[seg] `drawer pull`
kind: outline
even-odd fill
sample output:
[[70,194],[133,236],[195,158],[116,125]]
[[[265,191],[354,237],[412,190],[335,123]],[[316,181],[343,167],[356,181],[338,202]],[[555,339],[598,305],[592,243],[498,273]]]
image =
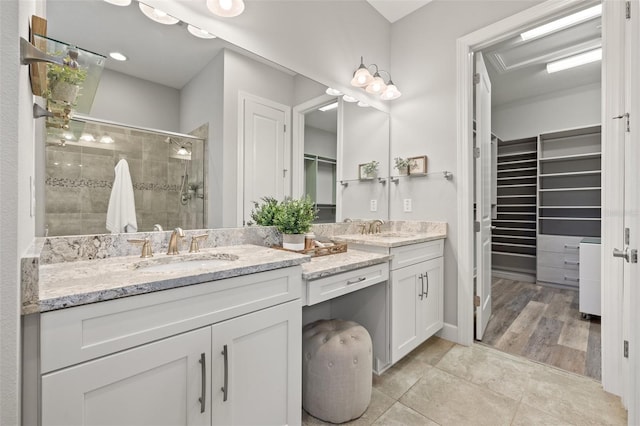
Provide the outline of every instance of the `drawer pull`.
[[565,259],[564,264],[569,265],[579,265],[579,261],[570,261],[566,260]]
[[200,412],[203,413],[205,412],[206,402],[206,362],[205,353],[201,353],[201,356],[199,362],[201,365],[201,397],[199,398],[200,406]]
[[346,284],[349,285],[355,284],[363,281],[366,280],[366,277],[359,277],[359,278],[351,280],[348,280]]
[[579,278],[567,277],[566,275],[564,278],[566,281],[579,282]]
[[579,246],[575,245],[571,245],[565,244],[564,247],[566,249],[572,249],[579,250]]

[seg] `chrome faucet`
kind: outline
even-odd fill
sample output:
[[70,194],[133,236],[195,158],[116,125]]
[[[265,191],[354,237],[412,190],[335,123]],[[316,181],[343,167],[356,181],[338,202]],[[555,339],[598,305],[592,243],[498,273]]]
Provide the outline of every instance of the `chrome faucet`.
[[153,231],[163,231],[163,227],[159,224],[154,224],[153,227]]
[[172,233],[170,237],[168,248],[167,255],[179,254],[178,248],[179,244],[179,238],[184,238],[184,232],[180,227],[176,227]]
[[384,221],[380,219],[376,219],[372,221],[370,225],[370,233],[380,233],[381,231],[381,227],[384,223]]

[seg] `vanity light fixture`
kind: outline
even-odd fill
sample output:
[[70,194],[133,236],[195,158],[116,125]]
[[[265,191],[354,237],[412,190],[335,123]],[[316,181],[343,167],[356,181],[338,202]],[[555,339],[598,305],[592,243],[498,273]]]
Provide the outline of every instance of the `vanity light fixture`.
[[546,35],[591,19],[602,15],[602,4],[599,4],[580,11],[540,26],[528,31],[521,33],[521,37],[523,41],[529,40]]
[[123,54],[119,52],[113,51],[115,52],[110,52],[109,55],[112,59],[119,61],[125,61],[129,58]]
[[338,103],[336,100],[335,102],[328,104],[318,108],[318,110],[324,112],[335,109],[338,107]]
[[336,89],[329,87],[328,87],[325,92],[327,95],[334,96],[341,96],[342,94],[342,92]]
[[[390,73],[386,71],[379,69],[377,65],[373,64],[366,66],[363,61],[363,57],[361,57],[361,63],[357,70],[354,73],[351,81],[351,85],[365,89],[369,94],[379,94],[382,100],[391,100],[396,99],[401,96],[401,93],[392,81]],[[379,73],[385,73],[388,77],[388,81],[385,81]],[[373,66],[375,69],[374,75],[368,70]]]
[[131,4],[132,0],[103,0],[106,2],[114,5],[121,6],[127,6]]
[[179,19],[176,18],[159,9],[149,6],[139,1],[139,7],[142,12],[149,18],[156,22],[166,25],[172,25],[178,23]]
[[243,0],[207,0],[206,3],[208,9],[214,14],[221,17],[234,17],[240,15],[244,11],[245,5]]
[[183,146],[182,146],[177,150],[177,154],[185,156],[186,155],[190,155],[190,152]]
[[63,135],[63,137],[67,140],[72,140],[74,139],[74,135],[72,133],[66,132]]
[[194,36],[199,38],[206,39],[213,39],[217,37],[207,31],[190,24],[188,24],[187,27],[188,32]]
[[546,69],[549,74],[560,71],[572,68],[586,64],[598,61],[602,59],[602,48],[598,48],[590,51],[585,52],[572,56],[548,63],[547,62]]
[[357,104],[357,106],[362,107],[369,107],[370,105],[364,102],[360,101]]
[[355,98],[348,95],[344,95],[343,98],[344,101],[350,103],[357,102],[359,101]]

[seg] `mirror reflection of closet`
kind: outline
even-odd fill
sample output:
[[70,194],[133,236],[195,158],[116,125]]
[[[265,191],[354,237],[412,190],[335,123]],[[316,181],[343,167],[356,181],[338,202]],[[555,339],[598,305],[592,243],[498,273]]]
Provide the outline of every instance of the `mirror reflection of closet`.
[[337,147],[337,101],[335,100],[330,103],[305,113],[304,142],[304,190],[306,195],[310,196],[318,211],[318,217],[315,223],[330,223],[336,221],[336,169]]

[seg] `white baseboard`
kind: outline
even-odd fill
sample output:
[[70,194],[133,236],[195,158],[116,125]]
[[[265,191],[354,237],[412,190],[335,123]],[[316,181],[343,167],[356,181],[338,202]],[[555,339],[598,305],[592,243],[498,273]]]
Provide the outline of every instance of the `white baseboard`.
[[444,323],[443,327],[436,335],[441,338],[457,343],[459,343],[458,334],[458,327],[455,325]]
[[518,281],[533,283],[536,283],[536,276],[534,275],[523,273],[513,272],[494,269],[492,271],[492,276],[495,277]]

